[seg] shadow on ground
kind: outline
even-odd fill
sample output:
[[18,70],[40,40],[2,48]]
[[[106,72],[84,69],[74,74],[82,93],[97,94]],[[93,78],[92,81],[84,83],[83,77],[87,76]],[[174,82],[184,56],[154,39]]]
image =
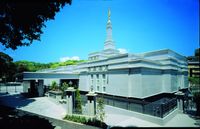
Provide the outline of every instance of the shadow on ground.
[[22,95],[20,94],[12,94],[0,93],[0,105],[3,105],[9,107],[16,108],[20,108],[25,106],[29,104],[30,103],[34,102],[35,100],[30,98],[28,99]]
[[24,114],[25,113],[21,113],[13,108],[6,107],[4,106],[0,106],[0,125],[1,129],[33,129],[53,129],[55,128],[47,119],[41,118],[37,116]]

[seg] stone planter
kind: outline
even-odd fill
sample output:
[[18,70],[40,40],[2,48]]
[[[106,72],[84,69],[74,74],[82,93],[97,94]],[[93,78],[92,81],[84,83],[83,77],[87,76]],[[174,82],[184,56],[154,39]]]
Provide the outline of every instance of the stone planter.
[[54,98],[59,101],[60,100],[62,99],[62,92],[60,91],[49,91],[48,94],[49,94],[48,97]]

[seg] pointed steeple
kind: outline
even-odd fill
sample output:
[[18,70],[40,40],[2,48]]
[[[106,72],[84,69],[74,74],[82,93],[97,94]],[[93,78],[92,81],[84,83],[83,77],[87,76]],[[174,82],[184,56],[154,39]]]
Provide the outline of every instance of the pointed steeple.
[[107,33],[106,40],[104,43],[104,50],[109,49],[115,49],[114,40],[113,42],[112,35],[112,26],[110,16],[111,18],[111,12],[109,8],[108,13],[108,19],[106,29]]

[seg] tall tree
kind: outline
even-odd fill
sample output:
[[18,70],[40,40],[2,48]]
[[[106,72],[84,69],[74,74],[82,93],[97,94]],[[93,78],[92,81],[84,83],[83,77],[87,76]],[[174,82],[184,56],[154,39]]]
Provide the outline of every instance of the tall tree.
[[13,61],[12,57],[11,57],[8,55],[2,52],[0,52],[0,78],[3,78],[7,80],[8,81],[13,81],[13,74],[14,74],[16,69],[15,68],[15,63],[14,65]]
[[79,89],[76,89],[76,93],[75,102],[75,106],[77,113],[82,113],[82,106],[81,101],[81,97]]
[[41,28],[46,27],[44,23],[48,20],[54,19],[55,14],[60,11],[60,9],[64,7],[64,5],[69,4],[71,5],[71,0],[65,0],[59,1],[61,0],[54,0],[53,2],[47,1],[34,2],[28,1],[19,2],[21,1],[15,2],[10,2],[6,0],[1,0],[0,3],[0,43],[2,43],[6,48],[10,48],[14,50],[19,46],[27,46],[31,44],[32,44],[33,40],[40,40],[40,37],[43,32]]
[[200,116],[200,78],[198,77],[189,77],[189,79],[188,79],[190,83],[191,84],[190,89],[193,95],[193,99],[196,104],[196,115],[199,116]]
[[104,119],[105,119],[105,112],[104,107],[105,109],[105,103],[103,97],[101,97],[97,99],[97,116],[96,114],[97,120],[98,118],[101,122],[100,125],[101,123],[101,127],[102,127]]

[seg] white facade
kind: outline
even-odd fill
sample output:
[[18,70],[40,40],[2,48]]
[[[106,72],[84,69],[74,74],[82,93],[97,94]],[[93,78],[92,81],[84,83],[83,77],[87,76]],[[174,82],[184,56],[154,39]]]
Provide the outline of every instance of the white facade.
[[[102,93],[110,95],[122,96],[125,97],[144,98],[163,93],[173,93],[177,91],[188,87],[187,71],[187,61],[185,57],[171,50],[167,49],[148,52],[137,54],[129,54],[131,53],[124,54],[120,54],[118,50],[115,47],[114,42],[112,39],[112,27],[110,17],[110,10],[107,25],[107,35],[106,40],[104,44],[104,50],[98,52],[94,52],[89,54],[89,61],[78,65],[61,67],[56,69],[51,69],[39,71],[39,72],[46,73],[52,72],[56,73],[69,74],[78,75],[79,81],[79,90],[88,92],[92,90],[97,93]],[[44,83],[48,83],[49,85],[51,79],[46,78],[48,79],[44,79]]]
[[[84,63],[85,67],[84,66],[84,71],[80,72],[80,81],[79,86],[80,90],[87,91],[92,87],[95,92],[96,92],[119,96],[139,98],[143,98],[151,96],[162,93],[173,93],[179,90],[179,89],[183,89],[188,87],[187,76],[187,63],[185,57],[182,56],[168,49],[162,50],[141,54],[136,55],[128,54],[119,54],[118,56],[114,56],[106,59],[93,61]],[[107,77],[104,79],[101,77],[103,76]],[[86,86],[88,88],[82,88]],[[84,79],[81,77],[84,76]],[[93,79],[90,77],[93,76]]]

